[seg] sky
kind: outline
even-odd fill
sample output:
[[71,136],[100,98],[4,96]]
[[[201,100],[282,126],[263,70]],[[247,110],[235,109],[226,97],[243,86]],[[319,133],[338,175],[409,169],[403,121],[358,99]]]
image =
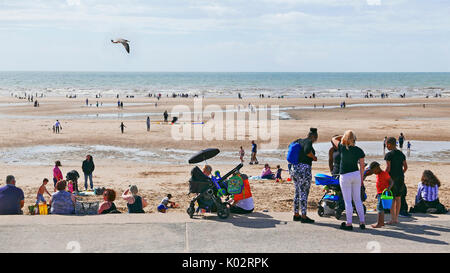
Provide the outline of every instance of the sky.
[[[132,71],[203,72],[450,72],[450,0],[215,0],[120,0],[0,0],[0,34],[3,40],[0,44],[0,71]],[[130,54],[119,44],[112,44],[110,39],[123,38],[130,40]]]

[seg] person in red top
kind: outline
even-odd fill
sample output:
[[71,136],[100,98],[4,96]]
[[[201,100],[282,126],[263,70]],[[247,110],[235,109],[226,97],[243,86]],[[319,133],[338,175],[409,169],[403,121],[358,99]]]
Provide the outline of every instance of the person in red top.
[[364,177],[371,176],[369,175],[375,174],[376,176],[377,200],[378,199],[377,207],[378,215],[378,221],[376,225],[372,225],[373,228],[379,228],[385,225],[384,222],[384,209],[382,205],[381,199],[381,195],[385,189],[390,190],[394,183],[390,176],[388,172],[382,170],[378,162],[374,161],[369,166],[365,173]]
[[64,179],[63,175],[59,167],[61,167],[61,163],[60,161],[56,161],[55,164],[55,166],[53,170],[53,179],[55,191],[56,193],[56,186],[57,182],[58,182]]

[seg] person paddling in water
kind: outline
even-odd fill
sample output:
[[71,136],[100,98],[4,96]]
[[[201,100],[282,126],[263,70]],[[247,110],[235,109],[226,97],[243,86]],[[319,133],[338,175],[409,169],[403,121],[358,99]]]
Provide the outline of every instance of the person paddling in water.
[[121,132],[123,135],[124,131],[124,127],[125,129],[126,127],[122,121],[120,127],[121,128]]

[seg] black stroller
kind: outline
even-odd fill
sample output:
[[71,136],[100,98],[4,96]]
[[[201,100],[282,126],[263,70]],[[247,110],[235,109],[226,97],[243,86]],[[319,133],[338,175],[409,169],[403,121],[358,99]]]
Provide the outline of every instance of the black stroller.
[[[217,176],[213,179],[205,175],[198,166],[194,167],[191,172],[191,177],[189,181],[189,193],[197,194],[191,201],[186,213],[192,218],[195,212],[195,203],[198,203],[199,209],[204,209],[210,212],[216,212],[219,218],[224,219],[228,217],[230,213],[230,207],[228,202],[229,196],[227,189],[226,179],[232,175],[239,174],[239,170],[243,167],[242,163],[222,177],[218,178]],[[217,149],[206,149],[189,159],[189,163],[198,163],[216,156],[220,151]],[[225,198],[225,200],[221,199]]]
[[[326,215],[333,215],[339,220],[345,210],[345,205],[342,194],[339,182],[337,178],[323,174],[316,174],[315,179],[316,185],[324,186],[325,193],[319,201],[318,204],[318,214],[321,218]],[[368,198],[365,192],[365,188],[363,185],[361,188],[361,201],[363,202]],[[363,203],[364,214],[366,214],[367,209]],[[353,201],[352,202],[355,214],[356,212],[355,205]]]

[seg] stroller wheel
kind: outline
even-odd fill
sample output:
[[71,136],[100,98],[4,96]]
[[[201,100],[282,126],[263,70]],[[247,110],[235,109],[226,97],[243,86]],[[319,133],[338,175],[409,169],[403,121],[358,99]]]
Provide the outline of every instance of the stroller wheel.
[[321,217],[323,217],[324,213],[324,208],[321,206],[319,206],[318,209],[318,215]]
[[218,208],[217,213],[219,218],[224,219],[228,218],[230,214],[230,208],[227,206],[223,206],[220,208]]
[[193,218],[194,213],[195,209],[193,207],[189,207],[187,210],[187,214],[191,217],[189,218]]

